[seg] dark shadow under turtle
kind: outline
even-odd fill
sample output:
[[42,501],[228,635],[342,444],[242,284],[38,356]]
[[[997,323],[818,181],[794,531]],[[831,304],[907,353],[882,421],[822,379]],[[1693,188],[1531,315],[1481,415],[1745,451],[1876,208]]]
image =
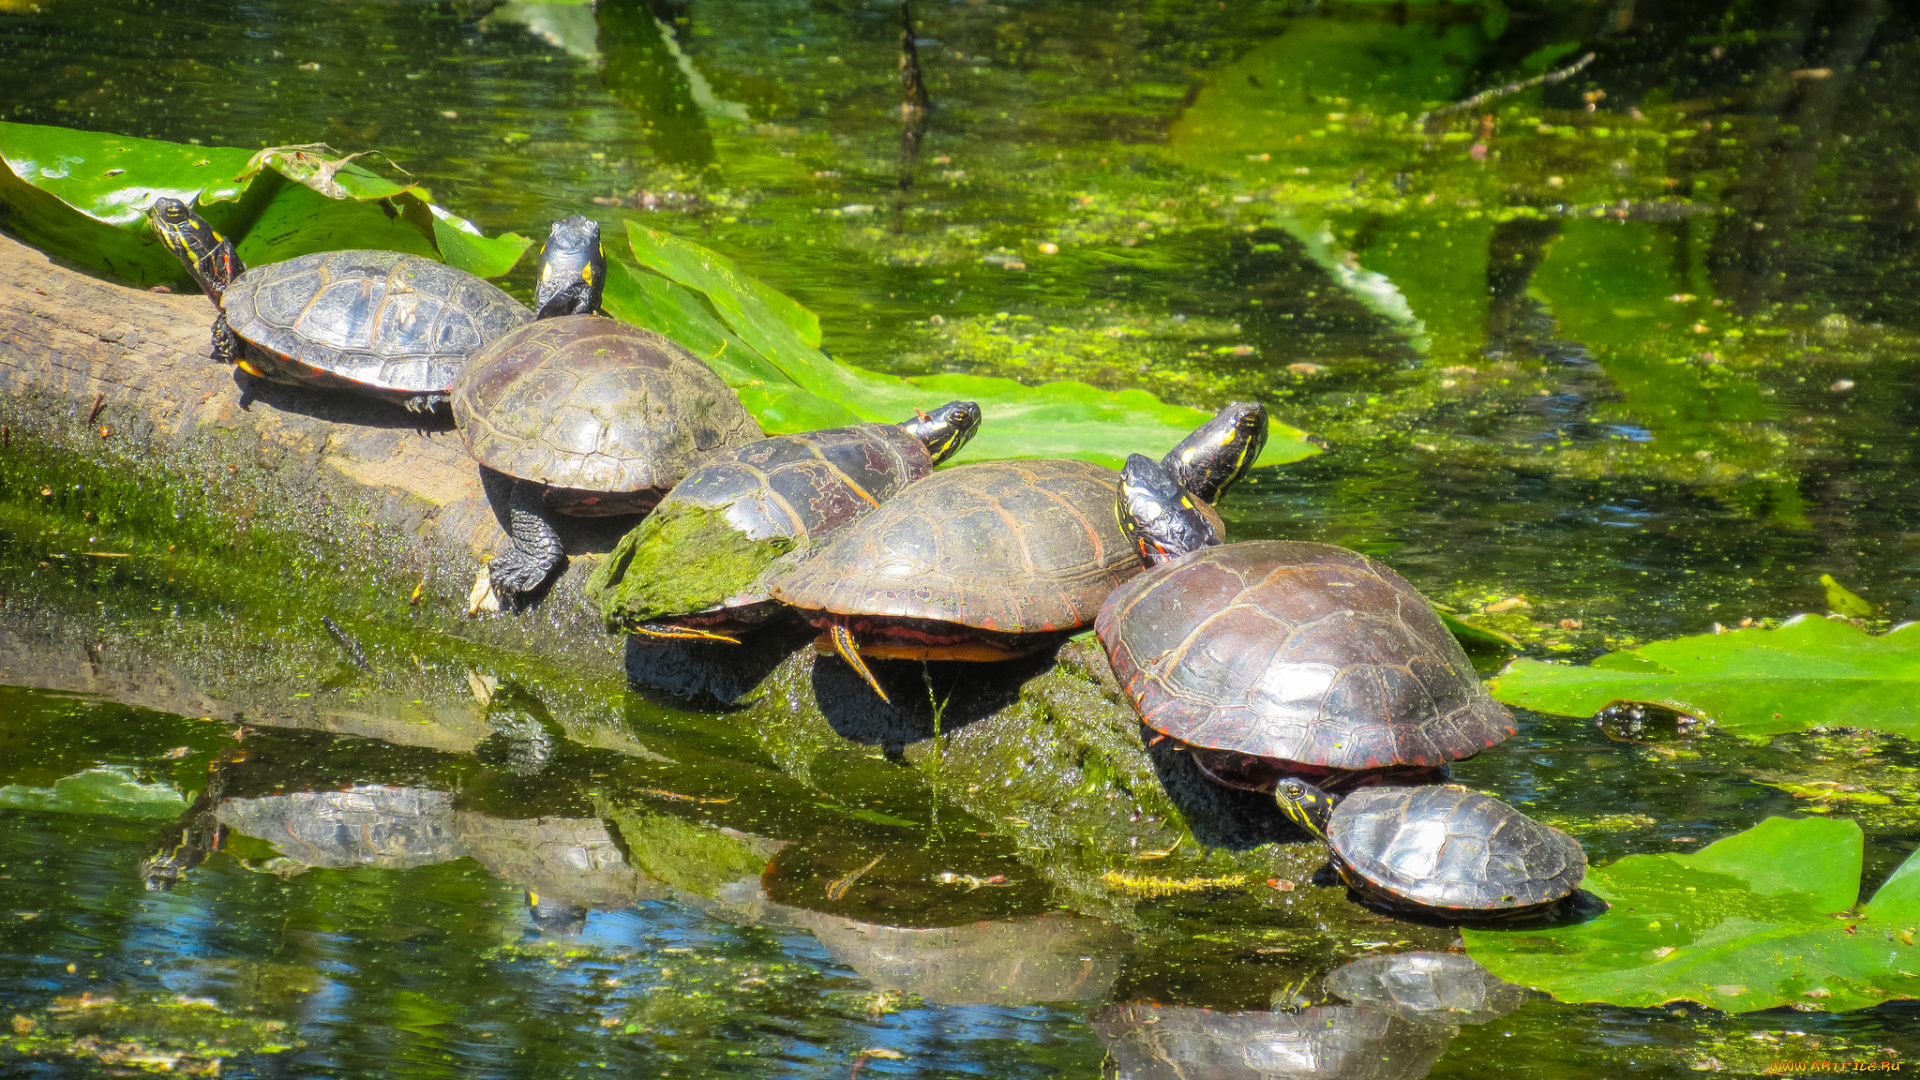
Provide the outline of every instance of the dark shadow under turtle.
[[1242,851],[1269,844],[1315,841],[1309,832],[1288,820],[1271,795],[1222,785],[1208,778],[1183,745],[1141,724],[1138,730],[1159,783],[1196,840],[1202,846]]
[[408,430],[423,433],[446,433],[455,429],[451,414],[444,410],[413,411],[393,401],[369,396],[346,395],[327,389],[276,382],[256,376],[236,367],[233,373],[234,383],[241,393],[240,406],[244,411],[257,402],[279,412],[303,416],[331,423],[378,429]]
[[739,644],[696,639],[627,636],[624,666],[630,687],[650,702],[678,709],[710,709],[717,705],[724,711],[742,710],[751,704],[750,696],[787,658],[812,642],[816,633],[796,621],[782,619],[755,634],[744,636]]
[[817,654],[812,668],[816,703],[835,732],[852,742],[880,747],[889,758],[899,758],[907,745],[934,737],[937,714],[939,732],[947,735],[1015,704],[1025,683],[1052,669],[1055,647],[1023,657],[997,662],[878,660],[867,662],[874,678],[886,692],[888,700],[877,698],[867,680],[837,655]]

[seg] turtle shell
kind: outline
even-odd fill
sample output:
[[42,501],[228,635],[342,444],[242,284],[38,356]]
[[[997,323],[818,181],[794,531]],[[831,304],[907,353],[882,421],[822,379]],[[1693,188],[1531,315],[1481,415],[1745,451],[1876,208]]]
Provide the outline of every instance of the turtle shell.
[[485,344],[532,320],[534,313],[499,288],[469,273],[426,258],[387,251],[347,250],[312,254],[244,271],[221,298],[227,324],[238,336],[268,356],[289,359],[320,374],[320,379],[282,367],[279,373],[300,381],[325,381],[328,376],[345,383],[402,394],[446,393],[470,355]]
[[1395,765],[1431,766],[1469,756],[1513,734],[1512,716],[1485,692],[1462,649],[1417,591],[1392,570],[1359,553],[1329,545],[1286,541],[1254,541],[1200,549],[1153,568],[1112,593],[1095,624],[1115,674],[1150,727],[1191,745],[1340,769],[1371,769]]
[[[731,388],[694,356],[666,336],[602,316],[574,315],[539,320],[511,331],[476,353],[452,389],[452,411],[468,450],[482,465],[507,475],[562,491],[616,493],[665,492],[711,453],[760,439],[762,434]],[[594,513],[592,505],[561,505],[549,500],[549,506],[575,513]]]
[[1584,876],[1587,863],[1583,848],[1565,833],[1533,821],[1501,801],[1453,784],[1415,787],[1373,786],[1352,791],[1334,808],[1327,829],[1327,840],[1351,884],[1355,876],[1371,890],[1396,903],[1432,908],[1484,911],[1528,908],[1550,903],[1573,893]]
[[686,503],[724,512],[725,519],[751,540],[785,537],[817,539],[842,528],[932,471],[932,460],[926,445],[894,424],[872,423],[763,439],[715,456],[686,476],[660,505]]
[[1141,559],[1120,529],[1114,512],[1120,476],[1115,470],[1076,460],[1014,460],[967,464],[938,473],[912,485],[836,537],[772,584],[772,597],[791,606],[840,614],[941,621],[989,631],[1017,634],[1069,631],[1089,623],[1114,587],[1141,570]]
[[1409,1022],[1385,1010],[1333,1005],[1314,1006],[1294,1012],[1230,1012],[1186,1006],[1126,1004],[1106,1007],[1094,1019],[1091,1027],[1106,1047],[1116,1080],[1410,1080],[1426,1076],[1448,1047],[1451,1030]]

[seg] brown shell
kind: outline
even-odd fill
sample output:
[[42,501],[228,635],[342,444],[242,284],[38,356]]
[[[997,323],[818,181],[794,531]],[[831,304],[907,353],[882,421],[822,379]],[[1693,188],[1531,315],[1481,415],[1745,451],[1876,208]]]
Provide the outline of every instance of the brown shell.
[[504,474],[561,489],[597,492],[630,492],[668,489],[712,452],[760,439],[763,435],[734,392],[697,358],[663,335],[601,316],[575,315],[540,320],[513,331],[476,354],[452,389],[452,411],[469,451],[482,464]]
[[247,270],[225,292],[221,304],[231,330],[267,354],[286,357],[350,384],[405,393],[445,393],[471,354],[486,343],[531,320],[533,313],[499,288],[471,274],[422,257],[386,251],[348,250],[312,254]]
[[1189,744],[1342,769],[1369,769],[1392,765],[1435,765],[1469,756],[1513,734],[1511,714],[1487,694],[1461,648],[1418,592],[1392,570],[1356,552],[1330,545],[1281,541],[1253,541],[1202,549],[1153,568],[1111,594],[1095,625],[1117,677],[1150,727]]
[[841,614],[934,620],[1005,633],[1036,633],[1071,630],[1089,624],[1112,589],[1142,569],[1139,557],[1120,530],[1115,512],[1120,474],[1108,468],[1074,460],[1012,460],[970,464],[939,472],[906,488],[772,584],[772,597],[792,606]]

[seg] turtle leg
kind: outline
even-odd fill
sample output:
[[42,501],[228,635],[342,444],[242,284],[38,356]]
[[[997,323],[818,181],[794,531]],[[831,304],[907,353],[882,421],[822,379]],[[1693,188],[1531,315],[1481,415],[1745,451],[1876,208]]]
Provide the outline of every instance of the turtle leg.
[[418,414],[430,414],[440,407],[450,404],[450,395],[446,393],[426,393],[409,396],[402,404],[410,412]]
[[489,566],[489,577],[496,592],[502,599],[517,603],[521,596],[538,588],[565,558],[561,539],[548,519],[541,485],[515,480],[509,501],[509,531],[513,546],[511,551],[493,560]]
[[215,360],[228,364],[239,364],[243,360],[245,349],[244,344],[229,326],[224,312],[220,312],[217,316],[212,328],[212,355]]
[[844,624],[836,623],[829,630],[829,636],[836,653],[858,674],[863,678],[884,703],[890,704],[890,700],[861,656],[851,631]]

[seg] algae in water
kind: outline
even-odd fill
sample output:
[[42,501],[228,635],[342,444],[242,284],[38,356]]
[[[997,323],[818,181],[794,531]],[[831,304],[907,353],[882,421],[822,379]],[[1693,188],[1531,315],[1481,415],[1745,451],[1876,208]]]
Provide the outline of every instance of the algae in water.
[[670,503],[651,515],[624,537],[589,579],[586,591],[601,611],[611,633],[626,630],[637,625],[703,611],[750,589],[770,565],[797,546],[795,537],[750,539],[726,519],[724,510],[683,503]]

